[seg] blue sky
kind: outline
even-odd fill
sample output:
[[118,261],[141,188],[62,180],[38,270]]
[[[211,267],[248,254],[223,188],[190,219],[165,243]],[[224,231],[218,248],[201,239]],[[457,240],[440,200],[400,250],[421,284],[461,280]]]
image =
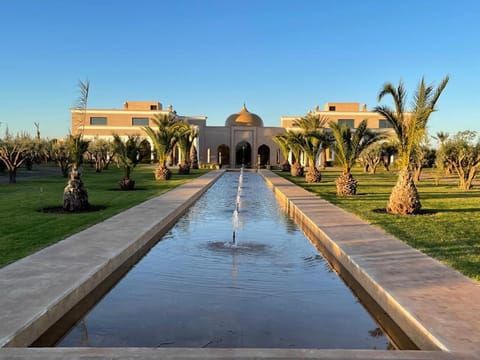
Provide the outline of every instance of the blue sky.
[[480,78],[480,3],[476,0],[404,0],[400,1],[370,0],[297,0],[191,1],[117,0],[17,0],[2,2],[0,19],[0,136],[8,125],[10,132],[27,131],[34,134],[34,122],[39,122],[42,134],[51,138],[65,136],[70,130],[70,110],[78,96],[78,80],[89,79],[91,84],[89,108],[121,108],[125,100],[159,100],[165,107],[171,103],[180,115],[208,115],[208,125],[222,125],[229,114],[239,111],[245,101],[249,110],[261,116],[266,126],[279,126],[281,115],[303,115],[317,104],[321,107],[327,102],[365,102],[370,109],[377,104],[377,94],[383,83],[403,80],[411,97],[422,75],[430,83],[438,84],[447,74],[451,79],[438,104],[438,112],[432,115],[429,127],[432,134],[438,131],[480,130],[477,107],[480,103],[480,92],[476,89]]

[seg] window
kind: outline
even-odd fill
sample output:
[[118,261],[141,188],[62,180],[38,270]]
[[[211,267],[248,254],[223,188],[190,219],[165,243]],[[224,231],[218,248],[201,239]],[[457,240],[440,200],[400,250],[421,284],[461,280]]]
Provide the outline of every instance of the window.
[[382,128],[391,128],[393,127],[391,123],[385,119],[380,119],[379,122],[379,126],[377,127]]
[[132,126],[149,126],[149,119],[147,118],[132,118]]
[[107,117],[90,117],[90,125],[107,125]]
[[150,110],[157,110],[157,105],[150,105]]
[[354,128],[354,119],[339,119],[338,121],[338,125],[340,126],[345,125],[350,128]]
[[329,106],[329,111],[336,111],[336,106]]

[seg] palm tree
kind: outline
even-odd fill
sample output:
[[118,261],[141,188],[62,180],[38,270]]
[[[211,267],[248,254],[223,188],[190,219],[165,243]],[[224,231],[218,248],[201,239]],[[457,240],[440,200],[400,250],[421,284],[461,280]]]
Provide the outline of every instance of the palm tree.
[[198,136],[198,130],[189,124],[185,122],[177,122],[177,146],[180,152],[182,160],[179,166],[179,174],[189,174],[191,165],[190,156],[191,150],[193,146],[195,138]]
[[307,157],[309,164],[308,171],[305,176],[308,183],[317,182],[321,181],[321,176],[320,172],[316,166],[316,160],[322,146],[326,137],[324,128],[328,120],[327,118],[309,112],[305,117],[300,118],[294,121],[294,126],[298,126],[301,130],[302,136],[299,145]]
[[399,143],[399,177],[397,182],[392,191],[387,208],[388,212],[394,214],[415,214],[419,212],[421,208],[420,198],[412,176],[412,166],[414,153],[419,146],[426,133],[426,126],[431,113],[435,111],[435,106],[442,92],[448,83],[449,78],[447,75],[436,89],[431,85],[426,85],[424,79],[422,78],[417,88],[414,98],[413,110],[407,113],[405,101],[406,95],[402,80],[396,88],[390,83],[386,83],[380,91],[378,95],[378,102],[386,95],[391,95],[396,109],[392,109],[385,105],[375,107],[375,111],[382,115],[392,126],[397,136]]
[[283,156],[284,160],[282,163],[282,171],[287,172],[291,170],[290,164],[288,161],[288,157],[290,149],[289,146],[288,141],[288,137],[286,133],[282,133],[284,134],[279,134],[272,137],[273,141],[278,144]]
[[135,185],[135,181],[130,178],[131,172],[141,159],[140,154],[140,140],[138,136],[134,135],[130,135],[124,143],[118,134],[113,134],[113,145],[115,157],[116,161],[118,165],[123,167],[124,171],[124,176],[120,183],[120,188],[123,190],[133,190]]
[[145,127],[143,128],[151,140],[157,153],[159,164],[155,172],[155,178],[158,180],[169,180],[171,177],[171,172],[167,165],[167,161],[168,157],[172,152],[177,140],[177,118],[171,114],[156,114],[152,120],[157,127],[157,131],[150,127]]
[[88,147],[88,142],[83,140],[83,130],[85,123],[90,83],[88,80],[85,82],[79,81],[79,86],[80,94],[77,101],[76,110],[80,111],[83,116],[82,118],[83,124],[78,124],[78,127],[82,129],[82,130],[79,134],[70,136],[70,155],[72,158],[72,164],[70,174],[70,178],[64,190],[63,201],[63,208],[67,211],[80,211],[85,210],[89,207],[88,194],[81,179],[80,169],[83,159],[83,155]]
[[377,141],[383,138],[383,135],[379,133],[375,133],[367,129],[367,120],[363,120],[353,132],[350,128],[345,125],[339,125],[333,122],[328,123],[336,143],[333,145],[337,161],[343,166],[343,173],[336,181],[337,195],[355,195],[357,190],[357,181],[351,173],[351,170],[362,151]]

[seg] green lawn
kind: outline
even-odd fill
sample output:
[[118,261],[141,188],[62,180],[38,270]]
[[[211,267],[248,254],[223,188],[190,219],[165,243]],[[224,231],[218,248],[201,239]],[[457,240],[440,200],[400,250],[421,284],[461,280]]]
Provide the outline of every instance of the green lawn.
[[317,184],[308,184],[304,182],[304,178],[294,178],[284,173],[279,173],[292,181],[313,192],[330,202],[354,214],[383,229],[412,246],[458,270],[469,277],[480,280],[480,192],[478,181],[474,190],[464,191],[458,189],[455,177],[446,178],[441,180],[439,185],[435,186],[433,170],[425,171],[424,180],[417,184],[425,214],[413,216],[396,216],[384,213],[377,209],[385,209],[391,191],[397,179],[396,173],[382,171],[375,175],[366,174],[357,169],[353,174],[358,181],[358,195],[351,197],[336,197],[335,180],[340,174],[340,169],[330,168],[322,172],[322,182]]
[[[132,206],[163,193],[196,177],[203,174],[209,170],[194,170],[191,175],[185,176],[175,175],[176,170],[171,170],[174,174],[170,181],[155,181],[153,174],[154,167],[150,165],[139,165],[133,170],[132,177],[136,182],[136,191],[120,191],[118,183],[124,173],[113,165],[109,170],[98,173],[88,166],[84,166],[82,178],[88,191],[90,204],[105,209],[95,212],[72,214],[63,214],[45,213],[38,210],[47,207],[61,206],[63,202],[63,190],[67,182],[61,175],[20,180],[15,184],[9,184],[4,181],[0,181],[0,267],[39,250],[68,236],[103,220]],[[2,179],[9,176],[6,174],[1,174]],[[32,172],[38,172],[38,168]]]

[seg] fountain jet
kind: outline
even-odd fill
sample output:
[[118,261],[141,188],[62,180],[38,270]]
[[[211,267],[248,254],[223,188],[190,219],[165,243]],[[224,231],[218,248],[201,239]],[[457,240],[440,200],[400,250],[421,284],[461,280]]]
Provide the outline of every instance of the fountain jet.
[[239,223],[238,214],[239,214],[241,193],[243,180],[243,166],[240,171],[240,174],[238,182],[237,194],[235,202],[235,208],[233,214],[233,229],[232,244],[236,246],[236,231],[238,227]]

